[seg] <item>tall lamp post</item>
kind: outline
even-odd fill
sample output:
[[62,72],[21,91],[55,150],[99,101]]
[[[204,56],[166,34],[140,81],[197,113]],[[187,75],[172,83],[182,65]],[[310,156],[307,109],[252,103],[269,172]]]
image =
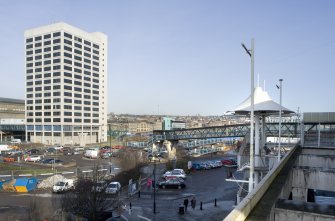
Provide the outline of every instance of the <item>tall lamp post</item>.
[[153,169],[154,177],[153,184],[154,192],[154,196],[153,209],[153,213],[156,214],[156,196],[155,198],[156,192],[156,161],[154,158],[154,171]]
[[279,136],[278,153],[278,162],[280,161],[281,157],[280,153],[281,151],[281,129],[282,113],[282,83],[283,79],[279,79],[280,85],[276,85],[277,87],[280,91],[280,102],[279,119]]
[[251,102],[250,131],[250,167],[249,182],[249,186],[248,190],[249,194],[253,189],[254,181],[253,175],[254,175],[254,129],[254,40],[252,37],[251,42],[251,49],[247,49],[246,47],[242,42],[242,47],[244,48],[246,52],[251,58]]
[[110,172],[111,175],[112,173],[111,158],[112,151],[111,138],[111,124],[107,125],[109,126],[109,132],[110,146],[109,162]]

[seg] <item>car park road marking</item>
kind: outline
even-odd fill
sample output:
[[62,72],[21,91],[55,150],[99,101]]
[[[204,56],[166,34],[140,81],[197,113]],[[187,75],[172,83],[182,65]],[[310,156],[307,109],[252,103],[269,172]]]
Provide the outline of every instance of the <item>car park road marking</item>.
[[121,216],[125,221],[129,221],[128,220],[125,216],[121,215]]
[[140,215],[137,216],[141,219],[143,219],[147,221],[151,221],[151,219],[144,217]]
[[81,171],[84,173],[94,172],[92,171],[94,170],[89,170],[85,171]]
[[19,174],[21,175],[17,175],[20,176],[34,176],[31,174]]
[[33,195],[38,197],[49,198],[53,196],[51,193],[33,194],[35,193],[22,193],[18,194],[12,195],[13,196],[19,197],[24,196],[31,196]]
[[0,177],[11,177],[13,175],[0,175]]
[[66,171],[61,173],[65,175],[66,174],[73,174],[75,173],[70,171]]
[[1,209],[7,209],[12,207],[3,206],[1,207],[0,208]]
[[107,171],[107,169],[100,169],[97,171]]
[[43,173],[45,174],[41,174],[39,175],[45,176],[49,175],[53,175],[53,173]]

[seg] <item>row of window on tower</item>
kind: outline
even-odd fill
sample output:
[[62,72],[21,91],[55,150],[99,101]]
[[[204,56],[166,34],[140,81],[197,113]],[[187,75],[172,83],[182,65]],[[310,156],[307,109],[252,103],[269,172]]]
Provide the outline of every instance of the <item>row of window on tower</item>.
[[[37,42],[42,41],[42,37],[44,41],[48,41],[48,39],[60,37],[61,36],[61,32],[56,32],[54,33],[46,34],[42,36],[36,36],[31,38],[27,38],[26,40],[26,44],[33,43],[34,41]],[[72,39],[76,42],[80,43],[84,43],[84,45],[91,46],[96,49],[99,49],[99,45],[91,43],[90,41],[84,40],[83,42],[82,38],[75,36],[74,36],[71,34],[64,32],[64,38]]]
[[49,123],[50,122],[59,123],[63,122],[70,123],[74,122],[75,123],[99,123],[99,119],[91,119],[71,118],[34,118],[36,119],[31,118],[27,118],[27,122],[30,123],[41,123],[45,122]]

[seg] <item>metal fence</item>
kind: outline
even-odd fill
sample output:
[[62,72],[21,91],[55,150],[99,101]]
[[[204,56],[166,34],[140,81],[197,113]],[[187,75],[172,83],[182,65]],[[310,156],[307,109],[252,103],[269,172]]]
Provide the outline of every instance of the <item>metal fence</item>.
[[301,143],[302,143],[303,146],[318,147],[334,147],[335,149],[335,124],[321,124],[319,123],[309,127],[303,125],[304,131],[304,135]]
[[96,171],[100,173],[100,175],[105,176],[113,176],[119,172],[119,168],[115,167],[111,167],[108,165],[101,165],[97,168],[91,167],[82,167],[70,168],[65,171],[63,170],[57,170],[57,166],[55,169],[51,168],[45,169],[35,169],[13,170],[1,170],[0,173],[0,180],[5,179],[12,179],[22,177],[35,177],[39,179],[45,179],[49,177],[57,174],[58,175],[63,175],[64,177],[71,178],[83,177],[88,178],[93,176],[93,172]]

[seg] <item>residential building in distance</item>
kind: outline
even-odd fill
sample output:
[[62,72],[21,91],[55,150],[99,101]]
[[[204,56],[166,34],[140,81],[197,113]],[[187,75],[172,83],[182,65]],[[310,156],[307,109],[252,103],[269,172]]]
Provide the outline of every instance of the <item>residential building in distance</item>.
[[150,133],[154,130],[167,130],[184,129],[188,129],[206,127],[214,127],[235,124],[245,124],[249,118],[242,116],[227,115],[217,116],[186,116],[152,115],[139,115],[123,114],[119,114],[109,113],[109,123],[111,124],[111,128],[112,132],[119,132],[120,134],[129,133],[133,134]]
[[25,100],[26,108],[26,137],[30,137],[30,142],[49,144],[78,144],[83,145],[87,144],[107,141],[107,36],[99,32],[89,33],[62,22],[27,30],[24,34],[25,40],[26,89],[26,96]]
[[172,118],[168,117],[163,117],[162,125],[162,129],[165,130],[183,129],[186,129],[186,122],[184,121],[176,121]]

